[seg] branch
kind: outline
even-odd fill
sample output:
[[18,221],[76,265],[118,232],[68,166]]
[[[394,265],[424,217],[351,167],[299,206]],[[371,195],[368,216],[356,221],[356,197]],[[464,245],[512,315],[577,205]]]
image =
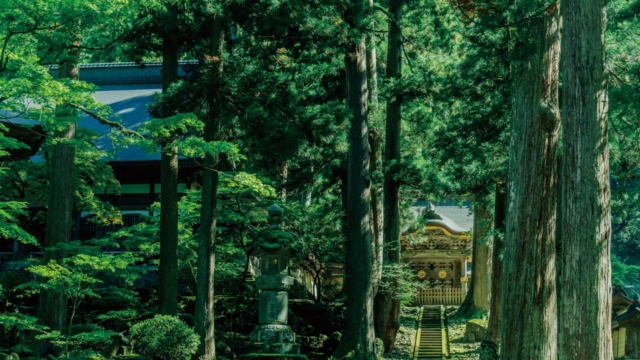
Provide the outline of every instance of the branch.
[[80,105],[71,103],[66,104],[85,113],[86,114],[91,116],[98,120],[102,124],[106,125],[120,129],[122,133],[139,137],[139,138],[144,139],[144,136],[135,131],[128,129],[121,124],[110,120],[91,111]]
[[[613,76],[613,78],[621,84],[626,84],[627,82],[625,81],[619,76],[617,74],[610,66],[606,66],[606,70]],[[626,69],[622,68],[620,68],[624,70]]]
[[0,71],[4,71],[6,68],[8,62],[4,61],[5,56],[5,52],[10,39],[12,37],[13,33],[11,32],[10,31],[4,40],[4,42],[0,56]]
[[68,48],[73,49],[81,49],[97,51],[105,50],[107,49],[117,42],[120,41],[120,37],[116,37],[109,42],[103,46],[97,47],[78,45],[69,45]]

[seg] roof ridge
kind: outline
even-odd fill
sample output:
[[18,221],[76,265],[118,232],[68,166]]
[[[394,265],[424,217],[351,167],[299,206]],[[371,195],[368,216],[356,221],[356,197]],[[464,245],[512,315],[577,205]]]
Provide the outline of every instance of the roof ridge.
[[[92,68],[125,67],[137,67],[158,66],[162,66],[162,61],[153,61],[151,62],[119,62],[101,63],[97,63],[79,64],[80,68]],[[195,65],[199,64],[199,60],[179,60],[177,65]],[[60,65],[46,65],[47,68],[52,69],[58,69]]]

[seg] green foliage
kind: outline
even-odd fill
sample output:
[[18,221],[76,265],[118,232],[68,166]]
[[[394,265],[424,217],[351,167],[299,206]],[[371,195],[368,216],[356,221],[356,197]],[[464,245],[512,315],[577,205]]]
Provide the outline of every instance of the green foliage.
[[155,118],[145,123],[141,129],[142,132],[147,132],[151,138],[158,139],[172,139],[178,137],[187,135],[193,132],[199,132],[204,129],[204,125],[194,114],[189,113],[185,114],[179,114],[164,118]]
[[153,359],[186,359],[196,352],[199,343],[199,339],[194,330],[185,323],[176,317],[164,315],[156,315],[155,317],[138,323],[133,326],[130,331],[132,340],[135,345],[136,352],[148,356]]
[[295,246],[295,238],[290,232],[273,229],[268,229],[257,234],[254,238],[257,246],[267,251],[273,251],[278,250],[282,248],[291,247]]
[[99,297],[97,290],[97,285],[103,283],[102,276],[109,273],[114,273],[121,277],[125,284],[131,285],[139,273],[130,267],[138,259],[134,253],[125,253],[117,255],[102,253],[101,247],[82,245],[78,240],[67,244],[62,243],[57,247],[51,249],[72,253],[72,255],[63,259],[60,263],[51,260],[45,264],[33,264],[26,269],[45,281],[32,281],[19,287],[24,288],[31,288],[44,289],[66,294],[74,303],[82,301],[86,297]]
[[[26,270],[30,272],[38,279],[17,286],[15,290],[46,290],[51,292],[64,294],[69,300],[71,305],[71,313],[66,332],[50,329],[41,325],[36,317],[26,315],[19,312],[8,313],[0,315],[0,325],[7,329],[14,329],[38,333],[36,339],[45,339],[65,350],[67,354],[75,353],[79,354],[86,350],[92,350],[99,351],[103,350],[111,343],[114,332],[94,324],[85,326],[74,326],[75,316],[82,303],[91,298],[99,298],[105,295],[111,296],[116,295],[123,301],[128,299],[135,298],[135,294],[125,288],[121,288],[115,285],[106,285],[104,280],[110,277],[118,280],[124,286],[128,288],[132,286],[134,280],[139,276],[139,270],[132,267],[138,257],[130,252],[116,255],[102,253],[101,248],[97,246],[83,245],[77,241],[66,244],[61,244],[56,250],[71,254],[60,262],[52,261],[42,264],[35,260]],[[101,320],[105,320],[132,315],[131,311],[104,314]]]
[[431,284],[425,281],[416,281],[416,277],[415,272],[406,264],[399,263],[401,264],[387,264],[383,265],[382,276],[379,286],[379,291],[383,291],[398,299],[405,304],[412,302],[416,295],[418,295],[420,291],[431,287]]
[[[26,202],[14,201],[0,197],[0,239],[15,239],[24,243],[37,245],[37,240],[20,226],[20,217],[27,215],[26,209],[28,205]],[[0,122],[0,157],[9,156],[8,150],[12,150],[26,148],[26,145],[20,142],[15,139],[4,136],[4,132],[9,130]],[[5,174],[6,170],[4,163],[0,161],[0,177]],[[3,185],[0,185],[0,192],[4,190]]]
[[640,20],[637,16],[638,1],[608,1],[607,6],[609,21],[607,33],[607,71],[610,75],[609,84],[609,142],[611,150],[610,165],[611,169],[612,217],[612,267],[614,271],[614,279],[620,280],[619,284],[638,284],[637,276],[631,276],[640,258],[640,206],[638,200],[640,193],[638,168],[640,164],[638,141],[639,136],[638,127],[640,119],[640,101],[636,95],[640,89],[640,37],[636,30],[640,24]]
[[14,353],[7,354],[3,353],[0,353],[0,360],[19,360],[20,358],[18,354]]
[[42,333],[48,331],[48,327],[38,324],[39,320],[35,317],[29,316],[19,313],[13,313],[8,315],[0,315],[0,323],[4,328],[9,329],[15,328],[19,330],[25,330],[34,331]]
[[640,266],[635,264],[627,264],[622,261],[613,253],[611,257],[612,277],[612,282],[614,285],[629,286],[633,286],[637,289],[640,288]]
[[9,202],[0,202],[0,239],[15,239],[23,243],[38,245],[37,240],[30,234],[19,227],[19,217],[26,215],[27,203],[23,202],[7,201]]

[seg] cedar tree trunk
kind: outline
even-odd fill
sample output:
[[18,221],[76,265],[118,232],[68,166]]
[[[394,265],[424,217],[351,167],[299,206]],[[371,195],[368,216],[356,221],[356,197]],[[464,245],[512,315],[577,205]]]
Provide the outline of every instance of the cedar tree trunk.
[[[346,57],[348,94],[347,98],[353,113],[349,134],[350,146],[348,156],[348,184],[346,260],[345,273],[347,280],[346,325],[340,342],[334,353],[335,357],[340,358],[351,352],[365,359],[375,359],[373,317],[372,261],[371,254],[370,193],[368,126],[368,98],[366,68],[366,52],[365,37],[361,36],[360,41],[352,45],[352,52]],[[363,6],[356,0],[354,6],[356,13],[361,15]]]
[[[205,360],[215,360],[216,354],[214,332],[214,286],[215,264],[215,249],[216,235],[218,178],[217,166],[218,158],[208,154],[205,157],[203,173],[201,209],[201,217],[199,231],[198,266],[194,323],[196,331],[200,337],[200,343],[197,354],[198,358]],[[221,19],[212,19],[211,24],[212,28],[211,41],[212,51],[211,58],[213,62],[211,72],[214,79],[221,75],[222,67],[221,57],[224,40],[223,24]],[[204,138],[207,142],[219,140],[219,124],[220,108],[219,97],[210,89],[208,96],[209,107],[205,125]]]
[[[45,263],[52,261],[60,262],[67,255],[65,251],[55,250],[50,250],[50,248],[59,244],[69,242],[73,231],[73,209],[75,158],[75,149],[73,145],[62,142],[52,145],[50,150],[49,201],[47,209],[47,229],[45,237],[45,245],[44,259]],[[61,330],[67,325],[67,295],[53,291],[43,290],[40,294],[38,309],[38,316],[44,324],[53,330]],[[80,68],[76,62],[63,62],[58,69],[58,78],[79,80],[80,75]],[[63,121],[67,121],[76,116],[76,111],[70,107],[62,105],[56,109],[56,116]],[[71,140],[75,137],[76,125],[73,121],[63,130],[55,134],[57,139]],[[50,342],[44,341],[41,351],[43,356],[53,353],[53,347]],[[69,50],[69,55],[77,61],[80,55],[80,48],[76,47]],[[73,45],[79,45],[79,41],[75,41]]]
[[[73,228],[74,180],[74,171],[75,149],[72,145],[64,143],[58,143],[51,146],[49,155],[50,159],[49,199],[47,213],[44,262],[54,261],[59,262],[67,256],[66,252],[58,250],[50,250],[50,248],[61,243],[66,243],[71,239]],[[61,330],[66,326],[67,304],[68,300],[65,294],[45,290],[41,292],[38,311],[43,324],[54,330]],[[79,80],[79,47],[69,49],[69,56],[75,58],[73,62],[64,62],[59,66],[58,77]],[[64,122],[76,116],[76,111],[70,107],[62,105],[56,111],[56,116]],[[55,134],[58,139],[73,140],[77,124],[73,122],[68,125],[66,129]],[[53,347],[48,341],[43,342],[42,355],[45,356],[53,351]],[[79,45],[79,41],[75,41],[73,45]]]
[[[160,237],[159,288],[159,313],[165,315],[177,315],[178,285],[178,260],[177,256],[178,238],[178,160],[177,149],[170,139],[165,139],[162,144],[161,159],[161,192]],[[166,5],[169,17],[163,37],[163,62],[162,71],[164,92],[177,80],[178,58],[177,10],[177,3],[171,2]],[[167,117],[173,115],[173,109],[163,108],[162,116]]]
[[557,149],[560,120],[558,108],[558,78],[560,47],[560,18],[558,8],[554,6],[540,16],[523,24],[523,39],[530,38],[529,47],[519,48],[527,56],[512,64],[513,88],[512,123],[509,165],[509,192],[503,273],[501,336],[502,347],[501,360],[524,360],[555,359],[557,354],[556,281],[555,269],[556,241],[555,221],[556,217]]
[[476,311],[487,312],[489,309],[490,265],[490,248],[486,242],[485,236],[490,225],[490,215],[487,209],[476,205],[474,213],[472,256],[472,274],[467,293],[463,302],[456,313],[456,317],[468,317],[473,315]]
[[473,234],[475,245],[475,254],[473,260],[473,269],[472,276],[474,279],[474,285],[472,294],[474,307],[479,311],[484,313],[489,311],[490,286],[491,254],[491,248],[487,240],[487,233],[491,226],[491,215],[488,209],[483,206],[476,206],[474,213],[474,228]]
[[491,259],[491,289],[488,328],[488,339],[496,344],[500,344],[500,329],[501,307],[503,264],[501,257],[504,247],[504,239],[503,239],[506,216],[507,197],[504,184],[497,184],[496,186],[494,216],[494,228],[493,245]]
[[[377,293],[382,274],[383,256],[383,224],[382,201],[380,191],[372,181],[371,192],[371,212],[372,238],[372,255],[373,277],[372,281],[373,287],[373,295],[375,299]],[[379,134],[374,130],[369,133],[369,142],[371,150],[370,157],[371,172],[379,171],[381,160],[381,140]]]
[[[378,95],[377,72],[377,56],[374,33],[372,31],[368,31],[366,37],[366,42],[367,50],[366,54],[368,87],[369,95],[368,99],[373,109],[377,109],[378,103]],[[374,0],[369,0],[368,3],[369,7],[373,7],[374,3]],[[375,29],[375,23],[372,21],[370,25],[371,29]]]
[[605,66],[606,1],[566,0],[563,4],[563,116],[564,120],[563,139],[563,148],[562,251],[562,286],[559,321],[560,325],[559,359],[593,359],[606,360],[613,359],[611,325],[611,290],[610,241],[611,234],[610,203],[609,151],[607,140],[607,77]]
[[464,299],[462,303],[456,312],[455,317],[468,317],[474,314],[476,309],[473,303],[474,282],[476,249],[477,248],[475,240],[472,244],[472,254],[471,273],[471,277],[468,285],[467,292]]
[[[400,184],[395,174],[401,160],[401,126],[402,94],[397,94],[387,101],[385,152],[384,157],[385,166],[391,166],[391,173],[385,174],[383,191],[384,195],[383,235],[385,252],[384,262],[388,264],[400,264],[400,240],[401,224],[399,206],[399,194]],[[376,337],[382,339],[385,352],[390,351],[394,346],[396,337],[399,327],[399,318],[400,302],[390,292],[378,292],[375,301],[375,323]],[[402,35],[398,24],[402,17],[403,0],[390,0],[388,13],[394,18],[389,23],[387,63],[387,77],[391,79],[400,79],[402,75]]]
[[[376,296],[382,274],[383,256],[383,224],[382,195],[379,190],[376,183],[372,182],[371,189],[371,209],[372,239],[373,283],[373,296]],[[375,37],[372,31],[368,31],[366,35],[366,58],[368,89],[368,99],[371,106],[371,111],[376,111],[378,103],[377,64],[377,57],[375,41]],[[380,170],[381,162],[381,140],[378,133],[375,129],[369,132],[370,156],[370,172],[373,173]],[[374,4],[373,0],[368,0],[368,6],[372,8]],[[370,24],[371,29],[375,29],[375,24],[373,20]]]

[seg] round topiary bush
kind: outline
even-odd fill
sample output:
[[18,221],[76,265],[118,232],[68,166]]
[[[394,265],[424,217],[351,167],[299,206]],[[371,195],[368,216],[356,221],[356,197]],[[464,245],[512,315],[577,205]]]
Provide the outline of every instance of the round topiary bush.
[[163,315],[156,315],[154,318],[143,321],[134,325],[130,331],[132,341],[134,345],[134,351],[139,354],[148,356],[154,359],[179,360],[188,358],[197,351],[199,343],[199,339],[194,330],[178,318],[173,316]]

